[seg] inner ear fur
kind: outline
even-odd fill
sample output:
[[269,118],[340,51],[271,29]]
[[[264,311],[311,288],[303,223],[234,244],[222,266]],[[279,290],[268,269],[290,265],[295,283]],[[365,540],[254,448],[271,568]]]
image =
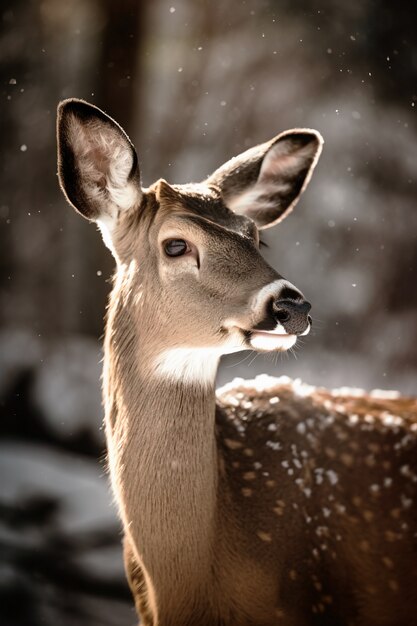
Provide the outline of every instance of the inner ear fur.
[[119,212],[133,208],[139,204],[141,198],[140,175],[137,156],[134,147],[124,130],[110,117],[98,108],[82,100],[68,99],[58,105],[57,126],[58,154],[58,176],[61,187],[68,201],[80,214],[90,220],[116,220]]
[[234,212],[245,215],[253,219],[260,229],[273,226],[287,216],[308,184],[322,149],[323,139],[317,131],[309,129],[295,129],[286,131],[269,141],[254,147],[225,163],[208,178],[207,183],[218,185],[226,203]]

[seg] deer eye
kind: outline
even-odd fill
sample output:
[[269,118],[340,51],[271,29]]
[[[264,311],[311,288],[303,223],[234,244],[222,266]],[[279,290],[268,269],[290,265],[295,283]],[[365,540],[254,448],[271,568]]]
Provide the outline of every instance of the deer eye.
[[164,242],[164,250],[167,255],[171,257],[176,257],[181,256],[185,254],[190,251],[190,249],[186,241],[181,239],[171,239]]

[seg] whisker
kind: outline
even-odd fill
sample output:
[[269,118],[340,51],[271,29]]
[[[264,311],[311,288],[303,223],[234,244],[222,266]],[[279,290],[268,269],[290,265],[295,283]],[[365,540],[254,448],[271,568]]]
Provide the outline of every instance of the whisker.
[[258,355],[259,354],[255,351],[252,351],[253,354],[254,352],[254,356],[250,362],[249,361],[248,366],[249,368],[256,359]]
[[232,363],[226,366],[226,368],[231,368],[239,365],[245,362],[251,355],[253,351],[248,351],[246,355],[239,361],[236,363]]
[[294,346],[289,349],[289,352],[291,352],[296,360],[298,359],[296,352],[294,348],[296,347]]

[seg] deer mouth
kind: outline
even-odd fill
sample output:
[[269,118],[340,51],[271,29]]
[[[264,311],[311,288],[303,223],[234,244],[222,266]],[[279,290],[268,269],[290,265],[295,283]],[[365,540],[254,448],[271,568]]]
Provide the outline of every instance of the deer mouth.
[[247,340],[251,347],[257,350],[266,351],[285,351],[294,346],[297,340],[297,335],[293,334],[280,333],[275,331],[262,331],[254,330],[248,332]]

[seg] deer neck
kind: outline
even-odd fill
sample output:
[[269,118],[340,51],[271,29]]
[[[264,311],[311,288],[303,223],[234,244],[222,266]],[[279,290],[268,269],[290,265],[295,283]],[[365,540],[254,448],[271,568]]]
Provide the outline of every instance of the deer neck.
[[[158,590],[173,590],[178,593],[177,585],[172,582],[181,579],[181,587],[189,590],[196,586],[203,587],[207,581],[203,578],[209,574],[213,532],[215,522],[218,473],[218,464],[215,437],[215,381],[218,359],[216,355],[194,350],[172,353],[161,350],[159,354],[149,344],[146,333],[140,334],[140,324],[133,324],[127,312],[119,308],[119,316],[110,307],[105,346],[104,390],[106,406],[106,425],[112,482],[121,510],[125,527],[143,567]],[[204,380],[198,381],[198,372],[204,373]],[[176,376],[168,374],[176,366]]]

